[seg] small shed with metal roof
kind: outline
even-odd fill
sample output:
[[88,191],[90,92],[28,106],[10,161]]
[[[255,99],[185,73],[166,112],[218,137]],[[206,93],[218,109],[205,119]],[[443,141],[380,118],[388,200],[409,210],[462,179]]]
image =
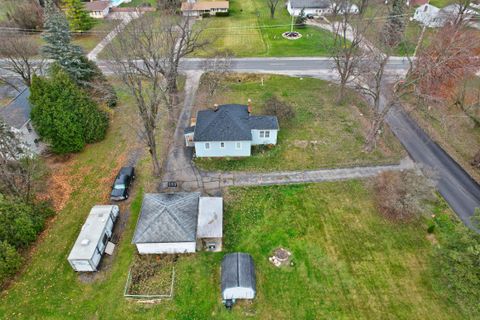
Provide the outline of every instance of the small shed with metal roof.
[[256,294],[256,280],[255,269],[253,259],[249,254],[237,252],[225,255],[221,265],[221,290],[223,302],[227,307],[231,307],[235,300],[240,299],[253,299]]

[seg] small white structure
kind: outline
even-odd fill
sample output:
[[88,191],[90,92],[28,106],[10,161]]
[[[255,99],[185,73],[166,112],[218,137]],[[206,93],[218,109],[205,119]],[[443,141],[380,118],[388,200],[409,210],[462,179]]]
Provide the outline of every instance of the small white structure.
[[302,9],[306,15],[313,16],[320,16],[329,15],[334,13],[341,14],[347,11],[353,14],[358,14],[359,10],[358,6],[343,0],[336,1],[330,0],[289,0],[287,3],[287,10],[291,16],[296,16],[300,15]]
[[417,21],[422,24],[429,27],[439,27],[443,26],[443,22],[441,18],[439,16],[440,9],[434,6],[427,3],[418,7],[415,11],[413,18],[413,20]]
[[224,256],[221,266],[221,289],[223,302],[229,309],[237,299],[254,299],[256,292],[256,280],[255,269],[253,259],[249,254],[243,253],[232,253]]
[[180,193],[160,193],[156,194],[150,193],[144,195],[141,211],[137,224],[132,243],[136,245],[139,254],[162,254],[191,253],[196,251],[196,234],[199,199],[201,194],[197,192],[189,193],[184,192]]
[[229,1],[202,1],[198,2],[194,0],[190,0],[186,2],[182,2],[181,7],[182,14],[185,16],[189,16],[198,17],[206,14],[214,16],[218,12],[227,13],[229,9]]
[[222,227],[223,221],[223,205],[222,198],[214,197],[200,197],[200,192],[179,192],[177,193],[154,193],[145,194],[132,243],[136,245],[139,254],[165,254],[192,253],[203,248],[213,251],[221,251],[223,231]]
[[84,225],[82,227],[79,235],[68,257],[68,260],[70,264],[75,271],[91,272],[96,271],[106,247],[109,239],[111,238],[114,224],[119,214],[119,207],[115,205],[96,205],[91,210]]
[[197,250],[201,250],[203,249],[209,251],[217,252],[222,250],[223,226],[223,199],[220,197],[200,197],[199,204],[199,211],[197,229]]
[[85,4],[85,8],[89,13],[90,17],[98,19],[102,19],[106,17],[109,13],[111,4],[110,5],[110,1],[92,1],[90,2],[86,2]]
[[21,144],[20,149],[22,149],[25,155],[40,154],[46,149],[46,145],[41,142],[39,137],[32,125],[31,118],[30,120],[31,106],[29,99],[30,92],[28,87],[21,91],[6,107],[0,107],[0,118],[2,118],[6,124],[15,135]]

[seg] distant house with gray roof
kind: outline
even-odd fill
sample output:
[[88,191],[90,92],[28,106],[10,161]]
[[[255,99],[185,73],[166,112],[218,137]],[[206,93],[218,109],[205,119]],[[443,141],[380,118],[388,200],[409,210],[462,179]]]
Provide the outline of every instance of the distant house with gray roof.
[[[208,250],[217,251],[221,247],[223,216],[223,211],[220,198],[201,197],[199,192],[182,192],[178,193],[149,193],[144,195],[140,215],[138,219],[132,243],[136,245],[139,254],[167,254],[195,252],[204,248]],[[205,236],[216,239],[214,241],[202,240]],[[213,243],[214,247],[210,248],[200,245]],[[203,203],[211,204],[206,207]]]
[[359,10],[358,6],[347,1],[343,0],[334,1],[330,0],[289,0],[287,3],[287,10],[291,16],[296,16],[300,15],[301,11],[304,10],[305,15],[318,16],[329,15],[334,13],[343,14],[347,9],[349,13],[358,14]]
[[242,157],[251,155],[251,146],[256,145],[275,145],[277,142],[277,134],[279,130],[278,117],[265,115],[257,116],[251,114],[251,106],[235,104],[217,106],[215,110],[201,110],[197,114],[195,125],[185,129],[185,139],[187,147],[195,147],[195,152],[197,157]]
[[29,101],[29,97],[30,93],[29,88],[26,88],[18,94],[6,107],[0,107],[0,116],[6,124],[11,129],[22,144],[20,147],[27,152],[30,152],[34,154],[41,154],[46,148],[45,144],[41,143],[38,135],[32,125],[30,115],[32,106]]

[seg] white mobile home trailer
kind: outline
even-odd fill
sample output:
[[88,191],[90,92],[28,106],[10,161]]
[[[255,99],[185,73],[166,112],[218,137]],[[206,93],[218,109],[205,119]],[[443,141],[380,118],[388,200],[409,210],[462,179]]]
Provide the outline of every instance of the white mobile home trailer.
[[119,207],[115,205],[96,205],[91,210],[84,225],[82,227],[79,235],[68,257],[68,260],[70,264],[75,271],[90,272],[96,271],[106,247],[108,241],[111,237],[115,221],[119,214]]

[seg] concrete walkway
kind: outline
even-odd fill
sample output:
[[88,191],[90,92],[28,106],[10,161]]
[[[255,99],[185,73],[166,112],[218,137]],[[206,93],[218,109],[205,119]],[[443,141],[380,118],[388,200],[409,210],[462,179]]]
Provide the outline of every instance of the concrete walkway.
[[122,20],[119,25],[118,25],[104,38],[93,48],[91,52],[86,55],[88,59],[93,61],[97,61],[97,57],[100,52],[116,37],[118,33],[122,31],[126,26],[131,21],[135,18],[135,15],[131,14],[126,14],[122,16]]
[[269,172],[264,173],[252,172],[200,172],[202,184],[200,188],[196,179],[184,180],[177,180],[179,190],[192,191],[202,190],[206,192],[214,192],[224,187],[237,186],[283,185],[290,184],[335,181],[353,179],[367,178],[375,176],[383,172],[392,171],[402,171],[416,168],[414,163],[410,158],[406,158],[396,165],[384,165],[364,167],[313,170]]

